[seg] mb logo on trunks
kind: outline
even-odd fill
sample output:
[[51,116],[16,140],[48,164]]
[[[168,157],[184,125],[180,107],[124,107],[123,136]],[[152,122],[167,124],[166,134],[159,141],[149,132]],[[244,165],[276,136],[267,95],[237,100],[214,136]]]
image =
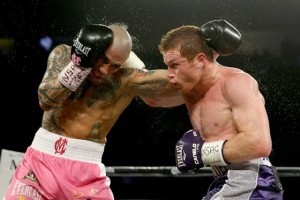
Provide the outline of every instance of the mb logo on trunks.
[[55,154],[59,153],[61,155],[65,153],[66,147],[68,142],[67,139],[64,139],[60,137],[55,143],[54,147],[55,149]]

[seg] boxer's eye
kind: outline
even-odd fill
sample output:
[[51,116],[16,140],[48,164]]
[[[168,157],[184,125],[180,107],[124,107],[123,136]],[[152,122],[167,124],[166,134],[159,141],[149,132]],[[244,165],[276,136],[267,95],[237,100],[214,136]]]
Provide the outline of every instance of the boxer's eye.
[[174,63],[173,63],[170,65],[168,66],[173,69],[177,69],[178,68],[178,64]]
[[122,66],[119,64],[110,64],[110,66],[116,69],[118,69]]

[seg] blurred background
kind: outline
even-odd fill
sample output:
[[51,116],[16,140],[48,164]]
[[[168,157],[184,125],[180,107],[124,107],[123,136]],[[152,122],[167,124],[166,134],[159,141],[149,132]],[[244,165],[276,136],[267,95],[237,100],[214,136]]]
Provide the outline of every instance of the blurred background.
[[[216,19],[225,19],[236,27],[242,33],[243,41],[241,48],[233,55],[219,58],[218,62],[224,65],[241,68],[256,78],[260,85],[260,89],[266,100],[266,106],[269,116],[271,132],[273,143],[273,150],[270,158],[273,165],[278,166],[296,167],[300,165],[299,153],[300,125],[300,18],[300,0],[275,0],[271,1],[249,0],[225,0],[221,1],[201,0],[121,0],[65,0],[61,1],[53,0],[1,0],[0,5],[0,69],[1,101],[2,112],[0,149],[6,149],[24,152],[31,142],[35,133],[40,126],[42,116],[42,112],[38,105],[37,89],[46,68],[48,54],[59,43],[71,44],[74,36],[82,26],[88,23],[100,23],[108,25],[116,22],[126,24],[134,40],[133,50],[145,62],[147,69],[165,68],[158,47],[161,38],[168,30],[187,24],[200,26],[208,21]],[[108,166],[175,166],[174,145],[184,132],[191,128],[186,108],[182,106],[171,108],[150,108],[137,98],[130,105],[121,116],[108,136],[108,141],[102,161]],[[176,196],[176,190],[168,191],[163,185],[181,185],[179,190],[189,186],[198,188],[200,198],[210,184],[204,180],[188,179],[173,180],[167,179],[160,180],[151,178],[151,180],[142,179],[143,183],[127,177],[112,181],[112,187],[117,198],[132,198],[129,188],[123,185],[139,185],[148,189],[149,194],[144,191],[145,198],[159,198],[153,194],[158,192],[161,198],[167,199]],[[290,184],[296,179],[291,178],[282,180],[285,184]],[[292,187],[288,186],[289,195],[292,191]],[[139,194],[136,190],[133,196]],[[194,192],[191,188],[186,190]],[[121,196],[126,193],[127,197]]]

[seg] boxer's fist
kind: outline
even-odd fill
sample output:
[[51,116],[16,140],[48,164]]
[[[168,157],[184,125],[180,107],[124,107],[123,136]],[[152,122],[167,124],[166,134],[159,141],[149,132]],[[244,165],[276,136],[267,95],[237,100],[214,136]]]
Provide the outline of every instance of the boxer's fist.
[[193,130],[188,130],[176,144],[176,149],[175,147],[176,155],[176,165],[179,171],[182,172],[191,172],[196,170],[204,166],[201,156],[201,151],[204,141],[200,136],[198,132]]
[[79,32],[74,39],[71,51],[71,59],[74,64],[81,67],[86,68],[92,68],[95,64],[98,58],[104,55],[107,48],[112,44],[113,38],[113,34],[112,30],[108,27],[104,25],[98,24],[93,24],[91,25],[87,25],[81,28]]
[[176,144],[176,149],[175,147],[176,155],[176,165],[179,171],[184,173],[189,172],[193,172],[205,166],[210,165],[215,165],[222,166],[227,165],[223,157],[223,147],[226,141],[205,142],[198,131],[193,130],[188,130]]
[[82,27],[79,32],[74,39],[73,44],[71,50],[71,60],[58,75],[58,79],[61,84],[72,91],[76,91],[83,82],[88,75],[99,58],[104,56],[107,49],[112,43],[113,39],[113,34],[112,30],[108,27],[103,25],[97,24],[89,25]]
[[219,54],[224,56],[233,54],[240,46],[241,44],[241,35],[239,31],[232,25],[225,20],[221,19],[220,20],[216,20],[210,21],[201,26],[201,34],[209,46]]

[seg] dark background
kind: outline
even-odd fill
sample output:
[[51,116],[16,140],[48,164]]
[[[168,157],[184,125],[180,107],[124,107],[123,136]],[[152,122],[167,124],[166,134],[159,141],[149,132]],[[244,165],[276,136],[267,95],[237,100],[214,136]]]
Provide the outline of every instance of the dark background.
[[[276,166],[299,166],[300,113],[300,2],[296,0],[274,1],[247,0],[243,1],[237,0],[214,1],[208,0],[189,0],[185,1],[173,0],[111,0],[107,1],[101,0],[27,0],[19,1],[1,0],[0,5],[0,48],[1,124],[2,129],[1,133],[0,148],[24,152],[31,141],[41,122],[42,112],[38,105],[37,88],[45,71],[49,52],[39,44],[41,38],[48,36],[53,40],[50,50],[56,45],[62,43],[71,44],[73,37],[82,26],[87,23],[97,23],[108,24],[116,22],[125,23],[134,40],[134,51],[144,62],[148,69],[159,68],[165,68],[157,47],[163,34],[172,28],[188,24],[200,26],[208,21],[216,19],[225,19],[239,29],[243,37],[242,47],[234,55],[217,59],[221,64],[240,68],[249,73],[259,81],[261,91],[266,100],[266,106],[269,116],[273,146],[273,151],[270,157],[272,163]],[[185,107],[181,106],[173,108],[150,108],[137,98],[130,105],[121,116],[108,136],[108,141],[103,159],[104,163],[108,166],[171,166],[175,165],[174,154],[174,145],[183,133],[191,127]],[[201,187],[209,187],[208,183]]]

